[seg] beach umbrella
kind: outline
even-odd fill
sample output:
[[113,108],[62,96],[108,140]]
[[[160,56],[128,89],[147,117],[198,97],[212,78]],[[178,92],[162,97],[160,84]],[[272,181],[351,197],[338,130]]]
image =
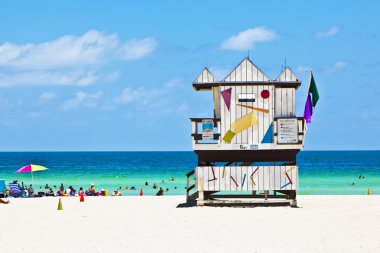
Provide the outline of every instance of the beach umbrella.
[[21,173],[30,172],[32,177],[32,184],[34,184],[33,181],[33,172],[46,170],[49,169],[45,167],[40,165],[28,164],[30,165],[27,165],[21,168],[16,171],[17,173]]

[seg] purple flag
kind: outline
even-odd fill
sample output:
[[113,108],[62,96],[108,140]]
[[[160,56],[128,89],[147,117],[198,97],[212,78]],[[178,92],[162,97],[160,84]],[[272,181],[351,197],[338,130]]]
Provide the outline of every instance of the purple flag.
[[232,88],[231,88],[221,91],[221,94],[228,109],[229,110],[230,110],[231,98],[231,94]]
[[309,92],[308,95],[305,106],[304,114],[304,118],[306,121],[306,123],[311,124],[311,118],[313,111],[313,106],[311,96]]

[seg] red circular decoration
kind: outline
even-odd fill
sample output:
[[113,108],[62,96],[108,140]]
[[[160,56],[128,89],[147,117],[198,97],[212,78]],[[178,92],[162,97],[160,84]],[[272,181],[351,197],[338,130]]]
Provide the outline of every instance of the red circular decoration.
[[261,96],[264,100],[265,99],[269,98],[270,94],[269,90],[264,90],[261,92]]

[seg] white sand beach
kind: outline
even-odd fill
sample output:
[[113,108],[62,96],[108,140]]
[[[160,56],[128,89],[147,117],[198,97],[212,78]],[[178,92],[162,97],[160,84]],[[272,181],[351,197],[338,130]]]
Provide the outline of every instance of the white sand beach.
[[62,198],[64,211],[57,211],[58,198],[12,199],[10,205],[0,205],[0,252],[114,252],[285,252],[380,252],[380,196],[298,196],[299,208],[279,207],[235,208],[225,207],[199,207],[177,208],[177,204],[184,203],[185,197],[145,197],[87,197],[84,203],[80,203],[78,198]]

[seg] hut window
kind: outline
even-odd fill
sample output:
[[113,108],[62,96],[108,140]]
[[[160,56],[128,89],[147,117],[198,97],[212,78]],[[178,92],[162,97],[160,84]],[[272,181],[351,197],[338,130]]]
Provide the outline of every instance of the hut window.
[[239,94],[238,101],[241,102],[255,102],[255,95],[254,93],[250,93],[248,94]]

